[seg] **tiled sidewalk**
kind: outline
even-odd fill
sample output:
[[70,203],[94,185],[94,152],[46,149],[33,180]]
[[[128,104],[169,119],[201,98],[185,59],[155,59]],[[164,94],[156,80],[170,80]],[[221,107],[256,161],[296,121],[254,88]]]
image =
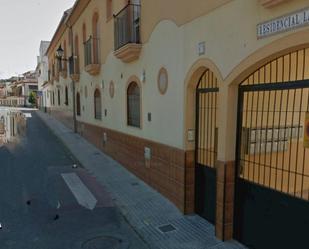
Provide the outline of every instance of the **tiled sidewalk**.
[[[217,249],[227,249],[246,248],[234,241],[226,242],[222,242],[216,239],[214,235],[214,227],[205,220],[196,215],[183,216],[173,204],[157,192],[136,177],[115,161],[106,155],[79,135],[74,133],[60,122],[47,114],[38,111],[37,113],[46,124],[71,152],[76,158],[110,193],[115,203],[120,209],[125,218],[150,248],[157,249],[204,249],[208,248]],[[159,226],[170,224],[177,229],[166,233],[161,232],[158,228]]]

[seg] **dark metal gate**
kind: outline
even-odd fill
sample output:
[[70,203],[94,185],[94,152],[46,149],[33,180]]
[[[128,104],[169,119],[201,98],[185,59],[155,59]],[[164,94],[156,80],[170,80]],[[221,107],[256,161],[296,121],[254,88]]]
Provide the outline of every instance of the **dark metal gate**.
[[206,70],[201,77],[198,83],[196,91],[196,151],[195,190],[195,212],[212,223],[215,223],[216,203],[216,173],[215,164],[217,157],[217,99],[218,90],[217,79],[211,71]]
[[308,248],[309,214],[309,149],[304,141],[306,130],[307,117],[309,112],[309,49],[303,49],[278,58],[263,66],[245,80],[239,87],[239,94],[237,144],[237,170],[235,200],[234,234],[237,239],[251,248]]

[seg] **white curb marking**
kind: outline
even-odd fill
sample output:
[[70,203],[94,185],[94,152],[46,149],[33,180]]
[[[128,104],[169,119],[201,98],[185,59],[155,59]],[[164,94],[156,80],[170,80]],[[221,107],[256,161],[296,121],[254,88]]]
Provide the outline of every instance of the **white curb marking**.
[[92,210],[96,207],[97,200],[89,190],[84,184],[76,173],[62,173],[61,175],[69,188],[75,197],[78,203],[82,206],[88,209]]

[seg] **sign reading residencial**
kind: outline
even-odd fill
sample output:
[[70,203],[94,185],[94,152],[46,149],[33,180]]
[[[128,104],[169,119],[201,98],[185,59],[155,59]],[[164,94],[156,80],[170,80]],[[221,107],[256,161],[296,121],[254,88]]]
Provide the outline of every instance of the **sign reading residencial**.
[[303,144],[305,148],[309,148],[309,112],[307,112],[305,117],[304,132],[304,139]]
[[299,28],[306,25],[309,25],[309,6],[308,8],[294,12],[290,14],[283,16],[264,22],[257,25],[257,36],[259,39],[276,34],[278,33],[287,31],[293,29]]

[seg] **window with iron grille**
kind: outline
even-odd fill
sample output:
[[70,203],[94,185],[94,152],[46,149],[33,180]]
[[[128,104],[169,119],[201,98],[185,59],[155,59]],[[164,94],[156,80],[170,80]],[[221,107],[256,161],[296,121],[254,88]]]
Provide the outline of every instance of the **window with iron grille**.
[[68,89],[66,85],[65,90],[65,105],[68,105]]
[[58,88],[58,105],[59,107],[61,103],[60,98],[60,90]]
[[99,90],[100,89],[96,89],[94,93],[94,109],[95,119],[101,120],[102,118],[102,113],[101,98],[101,94]]
[[77,92],[76,97],[76,112],[77,116],[80,116],[81,115],[81,111],[80,98],[80,94],[81,93]]
[[141,127],[140,116],[140,89],[137,83],[135,82],[131,82],[127,90],[127,124],[130,126],[137,127]]

